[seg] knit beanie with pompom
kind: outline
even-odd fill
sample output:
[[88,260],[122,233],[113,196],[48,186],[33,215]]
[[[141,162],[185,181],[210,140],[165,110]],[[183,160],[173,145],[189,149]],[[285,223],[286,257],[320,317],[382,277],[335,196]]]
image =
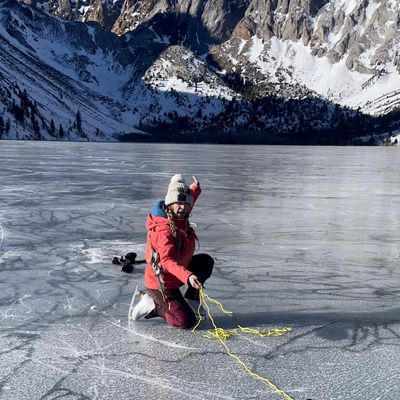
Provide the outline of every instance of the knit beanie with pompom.
[[175,174],[171,179],[165,199],[165,205],[167,206],[171,204],[179,202],[183,202],[188,203],[191,207],[193,204],[193,198],[190,187],[186,183],[184,177],[180,174]]

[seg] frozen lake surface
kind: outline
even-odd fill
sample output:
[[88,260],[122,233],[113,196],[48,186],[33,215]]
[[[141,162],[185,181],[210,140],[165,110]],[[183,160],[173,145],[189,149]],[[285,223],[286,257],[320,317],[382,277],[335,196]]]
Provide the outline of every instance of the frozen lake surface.
[[[294,331],[278,338],[262,338],[240,334],[226,343],[253,371],[267,378],[295,400],[398,400],[400,396],[400,302],[400,206],[400,156],[398,148],[291,147],[125,144],[0,142],[1,194],[0,224],[0,400],[100,399],[131,400],[247,399],[276,400],[284,398],[264,383],[248,375],[236,361],[229,357],[220,343],[201,336],[211,326],[206,322],[197,333],[170,328],[160,318],[128,325],[127,313],[132,292],[143,280],[143,265],[129,275],[111,263],[113,256],[135,251],[142,259],[146,234],[144,224],[148,210],[165,192],[171,175],[182,172],[188,179],[197,174],[204,191],[194,209],[191,220],[196,223],[202,251],[210,253],[216,260],[215,272],[206,285],[206,292],[236,313],[241,325],[256,328],[292,327]],[[213,307],[213,314],[219,327],[234,328],[234,321]]]

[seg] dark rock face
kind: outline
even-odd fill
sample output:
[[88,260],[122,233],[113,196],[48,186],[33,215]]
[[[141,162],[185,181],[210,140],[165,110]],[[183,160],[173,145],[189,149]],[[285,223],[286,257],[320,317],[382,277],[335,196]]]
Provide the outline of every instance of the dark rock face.
[[106,29],[110,30],[121,13],[121,9],[123,4],[123,0],[50,0],[18,0],[21,2],[35,6],[66,20],[71,21],[79,21],[86,22],[90,21],[95,22]]
[[[273,37],[288,41],[299,41],[310,46],[314,55],[318,57],[327,56],[333,64],[345,58],[347,68],[363,73],[372,73],[391,60],[393,43],[400,41],[400,34],[397,29],[400,6],[395,2],[386,0],[376,3],[372,1],[364,0],[355,5],[343,0],[339,1],[319,0],[116,0],[19,0],[22,2],[36,6],[67,20],[94,22],[118,35],[145,28],[154,29],[170,38],[175,43],[179,40],[189,46],[204,51],[211,45],[219,45],[233,39],[248,40],[255,35],[267,42]],[[399,68],[398,57],[395,55],[395,66]],[[368,51],[368,60],[365,56]]]

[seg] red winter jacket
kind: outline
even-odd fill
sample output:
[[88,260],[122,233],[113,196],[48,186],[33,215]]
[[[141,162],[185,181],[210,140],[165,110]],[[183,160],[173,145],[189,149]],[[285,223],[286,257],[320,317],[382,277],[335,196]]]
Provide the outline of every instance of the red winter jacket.
[[[178,242],[171,232],[169,223],[164,208],[164,201],[159,201],[153,208],[147,218],[146,225],[147,230],[146,257],[147,264],[145,271],[144,280],[146,288],[151,289],[160,289],[158,281],[150,264],[152,253],[151,246],[159,255],[160,261],[159,263],[163,269],[164,288],[179,288],[183,284],[187,284],[188,278],[192,273],[186,269],[192,258],[195,248],[196,235],[193,229],[189,225],[189,220],[175,219],[174,221],[178,229],[180,240],[180,249],[178,249]],[[190,187],[192,191],[193,199],[193,206],[201,192],[200,186],[193,183]]]

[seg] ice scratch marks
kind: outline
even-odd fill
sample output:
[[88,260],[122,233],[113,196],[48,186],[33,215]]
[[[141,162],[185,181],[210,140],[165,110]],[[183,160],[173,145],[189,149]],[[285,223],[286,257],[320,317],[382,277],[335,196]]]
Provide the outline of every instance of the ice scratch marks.
[[[214,392],[208,392],[203,388],[200,390],[194,389],[187,385],[182,389],[179,388],[170,384],[172,379],[168,377],[166,378],[156,377],[152,374],[151,376],[147,377],[142,373],[137,374],[132,372],[123,371],[113,368],[105,368],[105,371],[111,374],[115,374],[122,375],[126,377],[141,381],[153,386],[156,385],[161,386],[163,389],[167,389],[171,391],[185,395],[185,398],[189,397],[191,398],[200,399],[204,400],[208,398],[213,399],[232,399],[232,396],[227,396],[219,395]],[[96,368],[95,364],[92,368]]]
[[[97,350],[97,353],[100,357],[100,362],[97,362],[96,367],[96,369],[100,370],[100,380],[102,386],[106,385],[108,380],[106,362],[106,356],[101,345],[97,339],[95,335],[94,335],[89,331],[88,330],[88,335],[89,335]],[[90,391],[94,392],[95,396],[94,398],[102,398],[100,397],[102,396],[99,397],[99,389],[95,382],[93,382],[93,386],[92,386]]]
[[112,321],[105,319],[105,321],[119,328],[132,333],[137,336],[138,336],[150,341],[154,341],[164,345],[168,347],[181,349],[188,350],[198,350],[198,349],[186,346],[185,346],[175,343],[162,340],[149,335],[150,334],[143,334],[139,332],[132,329],[131,328],[133,324],[132,324],[127,328],[124,327]]
[[0,261],[2,261],[4,257],[11,253],[13,251],[11,250],[8,251],[4,253],[5,254],[0,255]]
[[[127,359],[122,355],[127,354],[120,351],[120,346],[116,346],[114,341],[110,342],[106,333],[108,329],[100,334],[97,328],[105,325],[95,325],[90,324],[68,324],[52,325],[50,330],[46,330],[37,340],[35,358],[31,355],[25,358],[32,363],[33,368],[49,371],[56,378],[52,386],[42,398],[58,392],[63,388],[70,391],[74,390],[72,385],[78,377],[86,382],[84,389],[78,389],[85,391],[80,393],[82,398],[98,399],[107,397],[104,393],[109,393],[108,388],[110,382],[119,381],[137,381],[134,386],[141,385],[145,387],[150,385],[168,393],[173,397],[175,392],[177,398],[210,399],[231,399],[231,396],[219,395],[207,390],[203,386],[198,389],[190,385],[190,381],[180,377],[177,384],[177,376],[170,376],[165,373],[154,375],[146,364],[141,362],[132,362],[132,358]],[[122,327],[112,321],[102,318],[105,322],[121,329]],[[165,345],[171,345],[171,343],[157,340],[158,344]],[[183,348],[172,343],[172,348]],[[54,343],[49,347],[46,343]],[[181,353],[186,353],[187,348]]]
[[[108,383],[107,374],[103,371],[105,370],[106,356],[104,350],[107,346],[103,347],[99,344],[99,339],[93,331],[91,325],[86,327],[85,324],[77,324],[71,325],[63,323],[58,325],[53,324],[50,329],[43,331],[37,341],[36,346],[35,357],[28,357],[29,361],[34,365],[36,370],[49,371],[56,379],[52,386],[42,398],[53,398],[53,394],[63,391],[76,394],[74,397],[96,399],[104,398],[101,393]],[[85,396],[80,395],[75,389],[67,387],[70,384],[66,382],[71,376],[84,374],[87,375],[87,368],[96,370],[96,376],[90,375],[85,386]],[[47,342],[53,343],[49,348],[45,343]]]
[[4,233],[3,226],[2,228],[2,224],[0,221],[0,233],[1,237],[0,242],[0,251],[4,250],[3,249]]
[[4,319],[19,319],[24,316],[23,315],[19,315],[14,309],[16,305],[20,305],[24,308],[27,309],[27,313],[30,314],[31,310],[25,305],[24,300],[31,297],[30,295],[25,295],[18,299],[19,298],[17,298],[11,302],[8,306],[4,311],[0,309],[0,316]]
[[3,250],[4,236],[4,232],[1,221],[0,224],[0,236],[1,234],[0,243],[0,262],[1,262],[3,258],[11,252],[11,250],[8,251],[2,254],[1,253]]

